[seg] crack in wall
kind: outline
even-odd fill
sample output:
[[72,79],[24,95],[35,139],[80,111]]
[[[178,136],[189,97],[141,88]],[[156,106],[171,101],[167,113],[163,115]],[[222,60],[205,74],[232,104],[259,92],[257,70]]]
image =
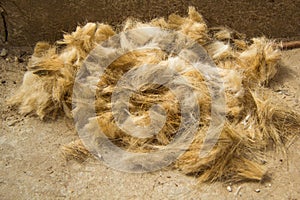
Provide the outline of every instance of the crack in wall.
[[4,42],[1,37],[1,39],[3,43],[4,43],[8,41],[8,33],[7,22],[6,18],[7,14],[4,8],[0,5],[0,11],[3,24],[4,28]]

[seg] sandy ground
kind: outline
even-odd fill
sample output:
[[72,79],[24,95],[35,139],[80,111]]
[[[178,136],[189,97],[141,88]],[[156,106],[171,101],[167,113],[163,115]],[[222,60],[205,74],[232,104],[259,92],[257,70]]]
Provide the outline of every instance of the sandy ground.
[[[186,176],[176,171],[161,171],[143,174],[131,174],[115,171],[99,161],[91,158],[83,163],[79,163],[75,161],[66,161],[59,150],[62,144],[69,143],[77,138],[72,121],[62,118],[55,121],[41,121],[33,116],[20,116],[15,110],[8,107],[5,102],[16,90],[21,83],[25,68],[26,62],[21,63],[15,62],[12,56],[7,59],[0,58],[0,86],[1,90],[0,97],[1,126],[0,139],[0,199],[209,199],[279,199],[300,200],[300,139],[295,138],[288,146],[287,155],[277,152],[270,152],[266,158],[271,179],[263,183],[240,183],[231,185],[233,192],[227,192],[228,183],[199,184],[195,178]],[[284,52],[279,73],[270,84],[274,91],[281,98],[286,101],[300,113],[300,88],[300,49]]]

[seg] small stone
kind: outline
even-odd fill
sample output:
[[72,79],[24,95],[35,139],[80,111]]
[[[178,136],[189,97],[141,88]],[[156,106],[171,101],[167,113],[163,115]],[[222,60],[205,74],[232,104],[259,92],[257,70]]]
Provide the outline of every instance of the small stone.
[[260,189],[256,189],[255,192],[258,193],[260,192]]
[[3,57],[7,56],[8,52],[5,48],[3,48],[0,54],[1,57]]
[[227,190],[228,192],[232,192],[232,190],[231,186],[227,186]]
[[8,121],[7,124],[9,126],[13,126],[19,121],[17,120],[10,120],[12,121]]
[[102,155],[98,153],[97,156],[99,159],[102,159]]
[[271,187],[271,183],[269,183],[268,186]]

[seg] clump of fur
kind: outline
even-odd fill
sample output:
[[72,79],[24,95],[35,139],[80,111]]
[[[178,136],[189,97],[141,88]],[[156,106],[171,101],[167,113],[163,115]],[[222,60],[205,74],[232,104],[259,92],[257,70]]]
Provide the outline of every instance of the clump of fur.
[[[144,26],[154,26],[173,30],[185,35],[203,45],[212,59],[220,69],[220,73],[224,81],[226,100],[226,114],[225,125],[217,143],[209,154],[205,158],[200,158],[199,154],[205,135],[210,123],[211,100],[205,79],[188,64],[175,55],[168,55],[164,52],[156,50],[139,51],[131,52],[122,56],[109,65],[97,86],[96,101],[97,121],[102,130],[113,143],[129,151],[138,152],[147,152],[154,151],[168,144],[173,140],[180,123],[180,106],[175,96],[166,88],[156,85],[149,85],[134,93],[130,101],[130,108],[135,124],[149,125],[149,110],[152,105],[158,103],[166,110],[166,123],[158,134],[150,138],[143,139],[130,136],[120,129],[115,122],[111,109],[111,97],[114,87],[122,76],[131,69],[145,63],[158,64],[162,66],[171,66],[189,81],[195,92],[201,111],[201,120],[198,131],[189,149],[174,163],[175,167],[187,174],[197,175],[203,181],[229,180],[233,181],[248,180],[262,180],[266,173],[266,168],[260,159],[267,147],[276,146],[282,146],[289,136],[299,132],[300,116],[278,101],[267,86],[269,81],[273,78],[277,71],[277,64],[280,59],[280,52],[274,42],[263,37],[247,40],[245,36],[227,28],[208,28],[203,17],[191,6],[187,17],[182,17],[172,13],[167,20],[162,18],[154,19],[148,23],[143,23],[133,19],[128,19],[124,26],[123,31]],[[21,114],[34,113],[42,119],[48,117],[55,117],[62,114],[71,117],[72,88],[75,76],[83,61],[95,46],[115,34],[112,28],[108,25],[93,23],[89,23],[82,27],[77,27],[76,31],[70,34],[65,34],[63,40],[53,45],[43,42],[37,44],[26,73],[21,87],[12,98],[10,103],[19,106]],[[82,160],[89,154],[81,142],[75,142],[63,148],[66,157]],[[80,108],[76,108],[75,112],[81,112]]]
[[89,157],[91,157],[91,153],[88,151],[84,145],[81,140],[77,140],[65,145],[63,145],[61,149],[65,158],[68,160],[75,160],[79,162],[83,162],[84,161]]
[[19,110],[21,114],[33,113],[37,115],[42,119],[46,118],[54,118],[64,113],[67,117],[71,117],[72,90],[73,90],[74,79],[78,70],[81,66],[83,61],[91,50],[100,42],[106,40],[111,36],[115,34],[113,30],[110,26],[103,24],[89,23],[82,27],[78,27],[76,31],[71,34],[64,35],[64,39],[62,41],[58,41],[56,45],[51,45],[46,42],[41,42],[37,43],[32,56],[27,67],[28,71],[25,73],[22,86],[8,102],[13,105],[19,105]]

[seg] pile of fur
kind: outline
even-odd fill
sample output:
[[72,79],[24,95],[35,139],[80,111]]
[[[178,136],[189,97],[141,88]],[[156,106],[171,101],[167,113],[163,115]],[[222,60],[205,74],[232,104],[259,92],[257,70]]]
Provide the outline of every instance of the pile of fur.
[[[159,103],[166,111],[167,115],[165,124],[158,134],[150,138],[143,139],[130,136],[118,127],[114,120],[111,110],[111,97],[114,87],[119,79],[129,70],[144,63],[151,63],[172,66],[189,81],[196,92],[201,114],[198,131],[189,149],[173,163],[174,167],[187,174],[198,176],[201,181],[228,180],[232,181],[249,180],[262,180],[266,173],[263,156],[267,149],[282,146],[290,135],[299,133],[300,116],[287,106],[280,102],[268,87],[268,82],[273,78],[277,71],[277,65],[280,58],[280,52],[276,47],[273,42],[263,37],[246,40],[245,36],[226,28],[208,28],[202,17],[194,8],[190,6],[187,18],[174,14],[170,15],[167,20],[161,18],[145,23],[130,19],[125,22],[122,32],[139,27],[151,26],[174,30],[187,36],[204,46],[210,56],[219,68],[226,87],[225,93],[226,99],[226,117],[225,124],[218,141],[207,157],[200,158],[199,153],[210,122],[211,100],[205,79],[190,66],[175,55],[168,55],[164,52],[156,50],[136,51],[124,55],[112,63],[106,70],[98,85],[96,98],[97,123],[112,142],[124,149],[135,152],[147,152],[154,151],[168,144],[173,140],[180,123],[180,106],[174,95],[167,88],[156,85],[148,85],[136,92],[130,99],[130,109],[136,123],[144,125],[149,124],[149,108],[154,104]],[[20,113],[25,114],[33,113],[43,119],[64,114],[72,118],[72,94],[74,79],[84,60],[96,45],[116,34],[110,25],[94,23],[89,23],[82,27],[77,27],[76,31],[70,34],[65,34],[63,40],[51,45],[45,42],[39,42],[36,46],[30,61],[21,87],[11,99],[9,103],[19,106]],[[64,151],[68,156],[72,155],[80,159],[88,154],[81,141],[64,146]]]

